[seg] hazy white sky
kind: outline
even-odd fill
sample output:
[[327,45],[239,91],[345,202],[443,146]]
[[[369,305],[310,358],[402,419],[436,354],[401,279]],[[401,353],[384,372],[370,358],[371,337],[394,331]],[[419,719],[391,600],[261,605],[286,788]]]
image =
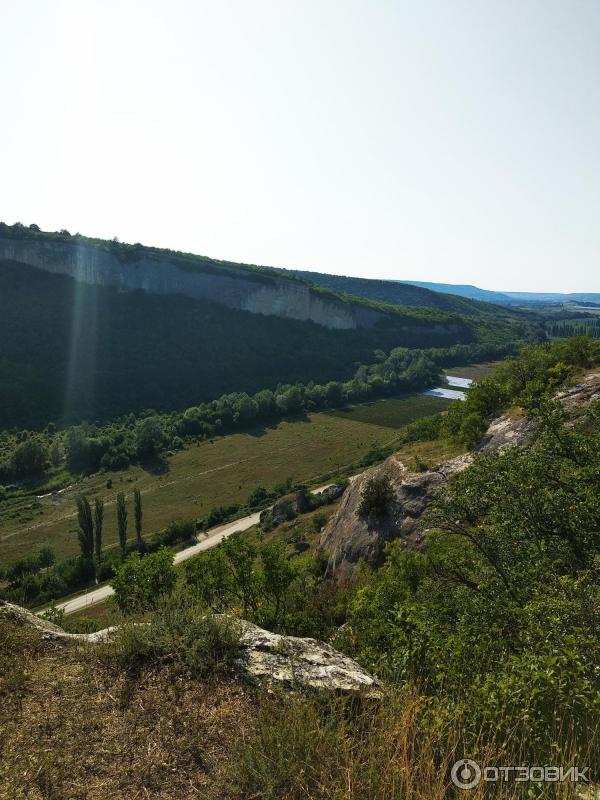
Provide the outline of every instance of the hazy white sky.
[[0,127],[0,219],[147,244],[197,252],[219,258],[361,276],[466,283],[507,290],[600,291],[600,1],[589,0],[213,0],[0,0],[0,87],[3,111]]

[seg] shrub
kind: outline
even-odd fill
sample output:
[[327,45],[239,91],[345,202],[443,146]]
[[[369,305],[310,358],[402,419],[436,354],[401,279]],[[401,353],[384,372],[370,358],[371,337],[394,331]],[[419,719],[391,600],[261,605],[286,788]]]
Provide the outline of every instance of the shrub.
[[142,557],[139,552],[132,552],[118,569],[111,583],[115,593],[115,601],[123,613],[129,615],[146,611],[157,607],[162,597],[171,593],[175,585],[176,573],[173,564],[173,554],[164,547],[156,552]]
[[37,438],[29,438],[18,446],[14,451],[12,456],[11,465],[13,473],[19,477],[27,477],[43,473],[47,467],[49,462],[49,456],[47,447]]
[[196,523],[192,520],[175,520],[168,525],[166,529],[153,535],[150,541],[150,546],[152,550],[162,546],[172,546],[179,543],[194,541],[196,534]]
[[374,476],[367,480],[363,489],[360,503],[357,510],[357,515],[363,518],[383,516],[386,512],[389,504],[394,498],[394,492],[389,478],[384,475],[380,474]]
[[235,622],[225,617],[215,615],[187,591],[181,590],[170,597],[162,597],[147,623],[129,622],[119,628],[114,640],[98,650],[101,659],[127,670],[135,670],[147,665],[159,663],[165,665],[176,673],[180,673],[196,678],[219,675],[230,670],[239,654],[239,631]]

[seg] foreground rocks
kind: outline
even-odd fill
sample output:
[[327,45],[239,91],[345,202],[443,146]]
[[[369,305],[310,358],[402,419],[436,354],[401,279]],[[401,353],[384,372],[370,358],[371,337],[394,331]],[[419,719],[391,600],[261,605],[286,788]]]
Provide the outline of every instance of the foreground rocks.
[[52,641],[96,643],[108,640],[116,628],[108,628],[97,632],[86,634],[77,634],[69,633],[53,623],[17,605],[0,600],[0,622],[7,621],[40,631],[42,640]]
[[[383,694],[381,686],[375,678],[361,668],[357,663],[326,644],[310,638],[287,637],[269,632],[245,620],[237,620],[240,636],[240,654],[235,663],[242,677],[256,684],[282,687],[287,689],[322,690],[343,694],[357,694],[369,698],[381,698]],[[90,634],[71,634],[19,606],[0,601],[0,624],[5,620],[38,630],[43,639],[56,642],[95,644],[106,641],[118,630],[114,627]]]
[[380,698],[383,694],[380,684],[354,661],[322,642],[309,638],[287,637],[269,632],[246,621],[240,621],[242,632],[241,639],[242,655],[239,661],[246,677],[260,684],[277,685],[292,689],[296,688],[326,690],[338,693],[357,693],[370,698]]
[[[346,491],[339,507],[322,532],[318,549],[329,554],[328,572],[341,582],[350,578],[358,561],[362,560],[376,569],[384,560],[385,545],[390,541],[398,539],[408,548],[420,548],[427,533],[423,517],[432,499],[451,478],[468,467],[478,455],[497,453],[508,447],[526,446],[534,431],[533,422],[525,416],[504,415],[492,421],[476,451],[444,462],[433,470],[418,473],[412,472],[393,455],[383,463],[369,469],[354,479]],[[385,476],[390,482],[395,495],[382,517],[366,519],[359,517],[357,513],[365,484],[376,475]],[[593,401],[600,401],[600,373],[594,372],[584,377],[578,384],[555,395],[569,413],[575,416]]]

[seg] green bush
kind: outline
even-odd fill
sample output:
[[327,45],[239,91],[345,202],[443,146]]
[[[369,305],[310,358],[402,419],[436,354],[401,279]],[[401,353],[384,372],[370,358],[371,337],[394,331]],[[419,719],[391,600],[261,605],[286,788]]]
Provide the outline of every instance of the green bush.
[[114,593],[114,600],[125,615],[138,614],[156,608],[163,597],[170,594],[175,586],[176,572],[173,563],[173,554],[164,547],[155,552],[143,556],[138,552],[132,552],[117,570],[111,582]]
[[365,519],[372,517],[376,518],[384,515],[387,511],[390,503],[394,498],[394,492],[390,481],[387,476],[378,474],[367,480],[363,488],[360,503],[357,510],[357,515]]
[[105,662],[130,671],[137,671],[151,665],[163,665],[174,672],[198,679],[230,672],[239,653],[239,641],[240,633],[234,620],[214,614],[188,591],[180,590],[171,596],[162,598],[146,622],[129,621],[119,628],[113,640],[98,648],[99,657]]

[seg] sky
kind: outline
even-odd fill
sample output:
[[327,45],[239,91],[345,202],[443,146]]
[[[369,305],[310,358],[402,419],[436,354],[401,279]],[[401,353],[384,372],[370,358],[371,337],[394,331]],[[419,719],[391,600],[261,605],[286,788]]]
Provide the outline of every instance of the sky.
[[0,219],[106,238],[189,251],[223,259],[365,277],[474,284],[494,290],[600,291],[600,1],[589,0],[162,0],[0,0],[0,89],[3,109],[0,127]]

